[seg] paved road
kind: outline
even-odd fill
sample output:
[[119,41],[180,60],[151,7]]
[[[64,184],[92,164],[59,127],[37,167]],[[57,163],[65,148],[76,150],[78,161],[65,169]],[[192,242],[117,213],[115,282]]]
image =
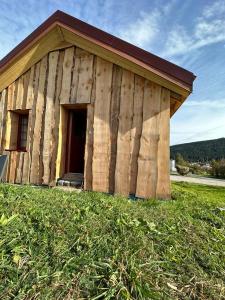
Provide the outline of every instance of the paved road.
[[210,178],[200,177],[192,177],[176,175],[170,175],[171,182],[172,181],[180,181],[194,183],[209,185],[216,186],[220,186],[225,187],[225,180],[219,179]]

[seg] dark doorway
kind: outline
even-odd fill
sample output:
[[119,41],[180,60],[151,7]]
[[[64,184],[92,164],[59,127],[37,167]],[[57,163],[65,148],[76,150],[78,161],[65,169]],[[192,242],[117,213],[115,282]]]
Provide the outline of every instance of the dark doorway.
[[85,149],[86,127],[86,123],[87,113],[86,109],[79,109],[75,110],[69,110],[68,126],[67,149],[67,154],[66,169],[67,173],[84,173],[84,159]]

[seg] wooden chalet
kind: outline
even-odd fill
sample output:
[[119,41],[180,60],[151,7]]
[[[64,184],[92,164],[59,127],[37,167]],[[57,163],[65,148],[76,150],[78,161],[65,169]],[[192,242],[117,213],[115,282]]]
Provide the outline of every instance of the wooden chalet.
[[31,184],[55,186],[58,180],[64,178],[69,174],[83,174],[85,190],[89,190],[148,198],[170,198],[169,157],[169,130],[170,118],[176,111],[192,91],[192,86],[195,76],[190,72],[169,62],[60,11],[57,11],[4,58],[0,62],[0,154],[9,154],[6,181],[12,183]]

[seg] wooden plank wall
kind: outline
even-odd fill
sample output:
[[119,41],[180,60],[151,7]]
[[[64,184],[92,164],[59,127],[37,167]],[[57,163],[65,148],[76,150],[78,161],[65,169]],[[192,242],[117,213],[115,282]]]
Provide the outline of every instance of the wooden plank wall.
[[[54,186],[58,177],[63,175],[65,170],[66,140],[68,109],[77,104],[87,104],[87,124],[85,154],[84,183],[85,189],[127,195],[131,194],[144,198],[153,197],[168,198],[170,194],[169,169],[169,130],[170,108],[170,91],[112,63],[104,60],[76,47],[70,47],[66,49],[54,51],[45,56],[30,69],[7,88],[0,93],[0,151],[9,153],[9,164],[7,178],[8,182],[41,184]],[[26,152],[15,152],[16,120],[12,116],[19,112],[25,110],[29,111],[28,139]]]

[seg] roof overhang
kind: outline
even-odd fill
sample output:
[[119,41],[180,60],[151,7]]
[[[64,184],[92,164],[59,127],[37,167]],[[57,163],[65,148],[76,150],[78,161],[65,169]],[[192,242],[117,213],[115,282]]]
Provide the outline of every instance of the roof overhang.
[[171,116],[175,112],[192,91],[192,86],[195,76],[190,72],[173,64],[150,53],[113,36],[90,25],[59,11],[57,11],[30,35],[15,48],[4,58],[0,62],[0,91],[4,89],[25,72],[45,55],[51,51],[75,45],[81,48],[101,57],[135,73],[161,85],[171,90]]

